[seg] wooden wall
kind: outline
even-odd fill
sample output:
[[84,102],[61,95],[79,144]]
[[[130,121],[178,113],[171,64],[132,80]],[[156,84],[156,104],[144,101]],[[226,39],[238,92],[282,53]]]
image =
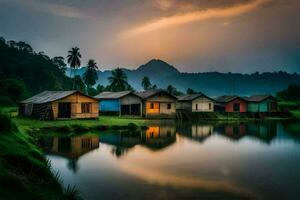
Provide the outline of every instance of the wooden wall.
[[[175,100],[172,96],[165,94],[159,94],[161,95],[156,95],[149,98],[143,103],[143,114],[146,116],[153,116],[155,115],[160,116],[158,115],[165,116],[175,116],[176,110],[176,98]],[[152,102],[154,105],[154,109],[150,109],[150,106]],[[172,105],[170,109],[168,109],[168,104]]]
[[240,104],[240,111],[238,112],[244,113],[242,112],[247,112],[247,102],[241,99],[236,99],[232,101],[225,104],[225,112],[234,112],[234,104]]
[[198,98],[192,101],[192,112],[213,112],[214,110],[214,102],[211,100],[207,98],[201,97]]
[[[70,102],[71,104],[71,118],[77,119],[88,118],[98,118],[99,116],[98,101],[94,99],[83,95],[79,93],[74,93],[76,94],[71,95],[59,100],[52,102],[52,106],[54,119],[57,119],[58,117],[58,104],[61,103],[65,103]],[[82,113],[81,108],[81,104],[84,103],[92,103],[92,109],[90,113]]]

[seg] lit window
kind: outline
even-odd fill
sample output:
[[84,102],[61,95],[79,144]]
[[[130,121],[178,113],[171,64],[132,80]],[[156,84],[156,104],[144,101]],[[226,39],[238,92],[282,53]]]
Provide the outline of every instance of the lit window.
[[92,107],[92,103],[81,103],[81,112],[84,113],[91,113]]
[[154,103],[150,103],[150,109],[154,109]]

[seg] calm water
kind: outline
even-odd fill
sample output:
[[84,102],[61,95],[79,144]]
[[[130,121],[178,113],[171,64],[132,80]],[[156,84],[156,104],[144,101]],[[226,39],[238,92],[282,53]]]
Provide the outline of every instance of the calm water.
[[300,193],[300,130],[300,123],[274,122],[253,123],[220,124],[204,124],[182,125],[170,123],[162,125],[153,124],[147,131],[130,133],[117,131],[109,133],[94,133],[73,137],[65,137],[41,138],[39,142],[52,165],[54,171],[58,171],[62,177],[65,185],[76,185],[85,199],[242,199],[299,199]]

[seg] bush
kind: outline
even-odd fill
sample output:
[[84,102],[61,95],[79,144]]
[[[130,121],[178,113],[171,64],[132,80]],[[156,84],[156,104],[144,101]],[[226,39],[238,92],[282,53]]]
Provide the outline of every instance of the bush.
[[7,114],[1,113],[0,114],[0,132],[3,133],[7,133],[12,132],[13,127],[13,123],[9,116]]
[[138,129],[138,126],[134,123],[129,123],[128,126],[129,131],[130,130],[134,130]]
[[12,99],[7,96],[0,96],[0,105],[7,106],[15,104],[14,103]]

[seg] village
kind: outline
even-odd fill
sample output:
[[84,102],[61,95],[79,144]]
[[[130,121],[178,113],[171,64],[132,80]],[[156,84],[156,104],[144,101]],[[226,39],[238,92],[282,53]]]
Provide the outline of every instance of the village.
[[169,118],[181,118],[192,113],[219,113],[223,114],[238,113],[244,114],[249,113],[255,113],[259,117],[269,116],[278,112],[276,98],[271,95],[254,95],[249,97],[231,96],[221,96],[216,98],[212,98],[202,93],[190,94],[175,96],[165,90],[159,89],[153,89],[141,92],[126,91],[116,92],[103,92],[93,97],[85,94],[79,91],[45,91],[25,100],[20,102],[19,107],[19,115],[23,116],[36,118],[42,120],[71,119],[76,119],[97,118],[102,115],[131,116],[146,118],[164,119]]

